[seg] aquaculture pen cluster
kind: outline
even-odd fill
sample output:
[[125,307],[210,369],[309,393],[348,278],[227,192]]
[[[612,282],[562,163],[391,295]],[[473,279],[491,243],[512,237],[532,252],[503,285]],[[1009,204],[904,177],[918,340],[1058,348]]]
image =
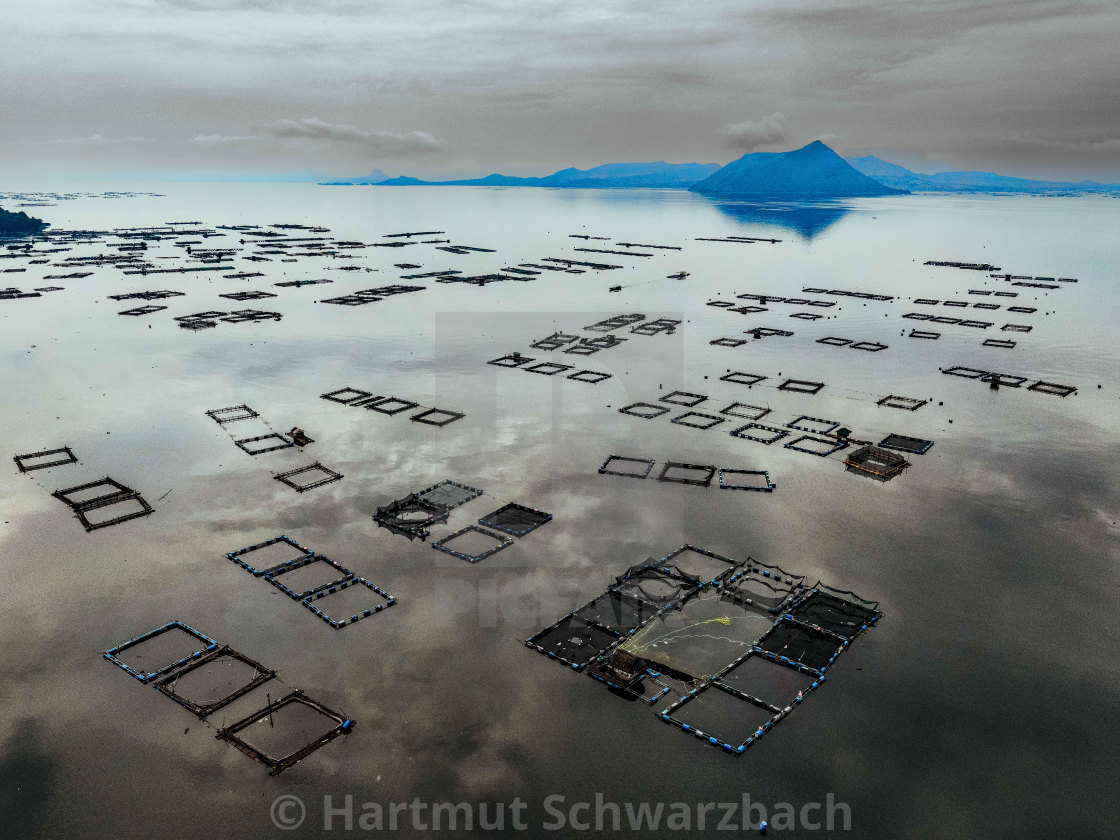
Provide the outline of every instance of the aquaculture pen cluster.
[[[113,647],[102,656],[144,684],[149,685],[195,715],[215,731],[215,736],[268,767],[270,775],[277,775],[341,735],[352,732],[355,722],[285,683],[274,670],[209,637],[177,619]],[[251,712],[229,724],[216,722],[215,714],[235,703]],[[273,701],[272,690],[278,691]]]
[[[442,229],[390,233],[360,241],[336,237],[328,227],[297,224],[215,225],[186,221],[108,230],[48,230],[0,248],[0,272],[29,278],[0,291],[0,300],[31,309],[46,296],[88,286],[113,304],[123,330],[158,325],[181,342],[208,341],[206,331],[225,324],[253,324],[243,330],[271,330],[296,307],[326,302],[314,311],[337,322],[430,303],[437,293],[500,295],[502,283],[569,283],[627,276],[625,260],[659,267],[658,259],[687,257],[691,248],[782,244],[780,240],[741,236],[694,237],[691,244],[644,243],[583,233],[530,261],[511,260],[492,248],[451,239]],[[688,544],[660,559],[625,569],[602,593],[526,640],[528,647],[652,708],[660,719],[730,754],[740,755],[824,684],[839,656],[882,617],[878,604],[749,558],[742,562]],[[847,307],[867,307],[911,339],[940,340],[943,327],[960,328],[981,347],[1015,351],[1038,335],[1037,295],[1070,288],[1077,280],[1006,273],[987,263],[929,261],[938,277],[967,277],[961,289],[947,279],[934,296],[913,298],[844,288],[804,287],[794,296],[746,291],[696,303],[701,313],[686,328],[721,358],[751,352],[755,341],[844,359],[851,365],[886,363],[906,349],[936,350],[942,346],[879,341],[833,324]],[[675,389],[656,397],[652,382],[635,383],[647,400],[595,407],[614,420],[667,418],[683,437],[719,427],[735,440],[817,456],[836,471],[884,482],[902,474],[935,444],[931,440],[897,432],[851,431],[821,406],[833,392],[886,409],[891,423],[910,420],[934,399],[893,393],[860,393],[818,380],[807,364],[799,376],[725,369],[711,384],[721,396]],[[219,737],[278,773],[353,728],[353,721],[281,682],[275,671],[175,620],[107,651],[104,657],[212,725]],[[475,565],[529,538],[554,519],[551,513],[447,479],[375,505],[371,522],[393,535],[427,542],[439,553]],[[280,593],[335,630],[344,628],[396,605],[396,598],[354,570],[285,536],[276,536],[224,555],[255,579],[261,593]],[[584,368],[580,358],[614,350],[611,358],[641,358],[684,331],[685,317],[626,312],[529,340],[524,351],[491,348],[471,362],[590,384],[604,387],[579,390],[596,396],[619,391],[623,374]],[[69,446],[14,456],[18,469],[67,505],[88,532],[150,515],[154,510],[139,492],[109,477],[47,489],[39,476],[80,463]],[[770,473],[706,455],[692,462],[611,454],[598,467],[598,475],[771,494],[777,486]],[[377,427],[393,447],[411,422],[442,428],[466,417],[466,411],[425,405],[411,388],[407,398],[346,385],[319,395],[328,402],[398,419]],[[303,430],[279,431],[248,404],[206,411],[238,450],[254,458],[315,443]],[[1036,377],[947,364],[938,369],[949,376],[1065,397],[1079,389]],[[317,460],[273,473],[275,480],[300,494],[342,481],[344,475]],[[815,408],[772,408],[763,393],[806,403],[827,389]],[[21,206],[48,206],[80,195],[41,194]],[[396,273],[398,282],[370,285],[370,273]],[[269,309],[229,309],[230,305],[265,300]],[[689,277],[659,268],[656,283]],[[241,708],[228,724],[213,717],[226,708]],[[766,371],[766,364],[752,359],[739,364]],[[590,479],[590,462],[577,475]],[[746,328],[727,336],[728,324]]]
[[[615,693],[654,705],[656,717],[732,755],[740,755],[821,686],[836,659],[882,616],[877,604],[820,583],[806,587],[804,577],[753,560],[739,561],[687,544],[664,557],[629,568],[602,593],[526,640],[526,646],[577,672],[585,672]],[[706,633],[703,626],[716,622],[719,633]]]
[[[469,524],[430,543],[433,549],[473,564],[489,557],[515,544],[513,537],[524,537],[552,520],[552,514],[518,503],[508,501],[497,509],[478,518],[476,523]],[[482,490],[450,480],[446,480],[435,485],[413,492],[378,507],[373,517],[378,526],[409,539],[427,540],[434,526],[448,523],[452,511],[487,494]]]

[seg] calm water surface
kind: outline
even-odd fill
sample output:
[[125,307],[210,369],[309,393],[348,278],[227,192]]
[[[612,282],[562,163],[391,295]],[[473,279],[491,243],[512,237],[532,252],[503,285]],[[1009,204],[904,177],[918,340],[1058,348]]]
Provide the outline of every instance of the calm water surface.
[[[0,412],[7,456],[70,445],[82,463],[21,476],[12,463],[0,475],[0,546],[6,593],[0,629],[0,837],[167,838],[309,836],[322,830],[322,795],[368,801],[525,802],[537,836],[545,797],[622,802],[823,802],[828,794],[850,806],[854,838],[1115,837],[1117,710],[1118,487],[1120,202],[1100,198],[902,197],[811,208],[756,209],[673,192],[332,188],[298,185],[158,185],[163,198],[79,199],[40,211],[57,228],[107,229],[196,219],[206,225],[294,223],[328,226],[337,238],[370,241],[401,230],[444,230],[453,242],[497,250],[460,257],[426,245],[356,251],[368,273],[327,270],[336,260],[236,264],[267,275],[247,281],[207,274],[128,277],[110,266],[80,280],[41,281],[49,266],[0,275],[0,286],[66,286],[41,298],[0,301]],[[601,590],[628,566],[689,542],[739,559],[753,557],[880,601],[886,617],[838,662],[825,686],[739,760],[728,758],[524,647],[521,641]],[[278,777],[214,739],[212,728],[99,658],[103,650],[176,618],[278,670],[282,679],[359,721],[355,731]],[[826,459],[696,429],[618,414],[618,407],[680,389],[706,395],[713,410],[736,400],[770,407],[775,424],[803,415],[838,420],[868,441],[893,431],[937,441],[903,476],[885,485],[848,474],[837,455]],[[488,492],[451,517],[459,528],[509,499],[551,512],[556,519],[497,555],[472,566],[374,527],[375,506],[449,477]],[[400,600],[392,610],[337,632],[223,555],[284,532],[386,588]],[[683,319],[676,335],[641,336],[577,362],[614,376],[597,386],[485,365],[512,350],[547,359],[530,342],[624,312]],[[421,281],[426,290],[355,308],[320,304],[319,299],[400,281],[397,261],[480,274],[550,256],[625,264],[616,272],[544,273],[531,282],[468,286]],[[770,471],[774,494],[739,493],[597,475],[609,453]],[[51,491],[108,475],[144,492],[156,514],[87,535]],[[279,432],[299,424],[316,444],[249,458],[203,412],[246,402]],[[896,295],[890,303],[839,297],[819,321],[793,320],[788,304],[745,316],[705,305],[743,293],[797,296],[805,286]],[[318,396],[346,385],[467,413],[442,430],[328,402]],[[985,331],[903,319],[907,311],[959,316],[962,310],[913,305],[916,296],[1037,307],[1031,315],[967,311],[996,325]],[[941,375],[958,364],[1078,386],[1068,399]],[[923,266],[930,259],[994,262],[1010,273],[1079,278],[1053,291],[1010,286],[983,273]],[[246,307],[280,311],[284,320],[188,332],[172,316]],[[299,495],[272,475],[317,460],[345,475],[342,481]],[[178,289],[165,311],[134,320],[106,296],[147,289]],[[681,247],[645,259],[573,252],[574,247],[618,247],[568,234]],[[309,819],[293,833],[274,828],[269,807],[281,793],[305,800]],[[759,325],[794,331],[729,349],[708,343]],[[815,397],[766,388],[780,376],[826,382]],[[933,400],[913,414],[875,405],[887,393]],[[815,342],[828,335],[890,345],[872,354]],[[217,294],[259,287],[280,296],[238,305]],[[718,380],[730,369],[771,377],[752,389]],[[726,235],[781,238],[777,245],[696,241]],[[275,281],[330,276],[332,285],[276,289]],[[969,296],[968,289],[1018,291],[1017,299]],[[1017,339],[1014,350],[981,347],[983,337]],[[941,331],[938,341],[908,338],[911,328]],[[1005,322],[1032,324],[1029,334],[999,331]]]

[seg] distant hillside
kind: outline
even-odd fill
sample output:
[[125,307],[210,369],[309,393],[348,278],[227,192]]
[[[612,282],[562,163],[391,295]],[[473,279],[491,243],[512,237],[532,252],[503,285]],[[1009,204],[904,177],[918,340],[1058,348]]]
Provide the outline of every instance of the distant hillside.
[[379,169],[376,169],[366,175],[355,178],[336,181],[324,181],[321,175],[318,179],[320,183],[339,185],[374,185],[382,183],[391,179],[388,175]]
[[44,221],[30,216],[24,212],[9,212],[0,207],[0,236],[9,235],[23,235],[39,233],[49,225]]
[[821,141],[815,141],[800,149],[779,153],[749,153],[723,167],[692,187],[692,191],[707,195],[745,197],[760,199],[803,199],[877,196],[901,193],[906,190],[886,186],[858,171]]
[[372,184],[387,186],[434,185],[449,186],[491,186],[611,189],[640,188],[685,189],[719,169],[719,164],[675,163],[658,162],[605,164],[586,170],[568,168],[543,177],[527,177],[507,176],[497,173],[482,178],[441,181],[426,181],[406,176],[391,178],[376,182],[365,179],[353,179],[325,182],[331,185]]
[[1004,176],[997,173],[976,171],[950,171],[933,174],[915,173],[899,165],[869,155],[864,157],[848,158],[847,162],[862,173],[888,186],[903,190],[919,192],[957,192],[980,193],[1005,192],[1034,193],[1103,193],[1114,194],[1120,192],[1120,185],[1095,183],[1090,181],[1070,182],[1045,181]]

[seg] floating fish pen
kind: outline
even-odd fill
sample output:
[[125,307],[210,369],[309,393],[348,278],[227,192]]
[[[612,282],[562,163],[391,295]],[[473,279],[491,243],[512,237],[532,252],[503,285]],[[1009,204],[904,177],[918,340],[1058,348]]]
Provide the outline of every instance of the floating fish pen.
[[657,478],[658,482],[666,482],[684,484],[703,487],[709,487],[716,473],[717,468],[713,466],[692,464],[672,461],[667,461]]
[[119,667],[142,683],[147,683],[174,669],[196,660],[218,648],[217,642],[179,620],[171,622],[145,633],[112,648],[103,654],[103,658]]
[[720,377],[720,381],[724,381],[749,386],[756,384],[768,378],[767,376],[740,372],[732,372]]
[[655,255],[651,253],[628,251],[623,251],[608,249],[579,248],[572,249],[577,252],[599,253],[604,254],[627,256],[642,257],[649,258]]
[[776,486],[770,479],[768,471],[725,468],[720,468],[718,472],[718,485],[720,489],[742,490],[760,492],[772,492]]
[[927,261],[924,265],[942,267],[951,267],[964,270],[983,271],[989,272],[996,271],[1000,271],[999,267],[986,263],[973,263],[949,261]]
[[549,351],[559,349],[568,344],[579,341],[580,335],[566,334],[561,332],[557,332],[545,338],[531,343],[530,347]]
[[617,243],[620,247],[631,248],[646,248],[660,250],[682,250],[681,246],[671,246],[637,243],[619,242]]
[[108,477],[96,481],[56,491],[52,495],[70,507],[87,532],[111,526],[152,514],[154,510],[140,493]]
[[276,537],[226,554],[229,559],[257,578],[279,570],[287,566],[307,560],[314,556],[314,552],[304,547],[285,535]]
[[760,419],[772,411],[768,408],[735,402],[720,410],[720,412],[729,416],[746,419],[754,421]]
[[884,481],[892,479],[910,466],[910,462],[903,457],[887,450],[869,445],[864,447],[849,455],[844,462],[850,470]]
[[450,512],[447,506],[426,499],[415,493],[411,493],[406,496],[378,507],[372,518],[380,526],[395,534],[403,536],[411,540],[419,538],[423,541],[429,536],[431,527],[447,521]]
[[611,270],[624,268],[623,266],[617,265],[557,258],[542,258],[541,262],[546,262],[555,263],[566,267],[579,266],[599,270]]
[[503,356],[493,360],[488,361],[487,364],[503,367],[518,367],[534,360],[533,358],[525,356],[515,351],[514,353]]
[[599,474],[612,475],[626,477],[644,479],[649,475],[655,464],[653,459],[636,458],[611,454],[598,469]]
[[413,401],[394,397],[386,396],[384,397],[377,397],[364,401],[361,407],[367,410],[375,411],[379,413],[391,416],[397,414],[417,408],[419,404]]
[[636,314],[619,315],[606,319],[584,327],[584,330],[600,332],[611,332],[629,326],[636,324],[646,319],[645,314]]
[[751,422],[731,431],[730,434],[734,437],[750,440],[769,445],[785,438],[790,434],[787,430],[755,422]]
[[445,480],[422,490],[418,491],[414,494],[422,500],[445,508],[449,511],[483,495],[483,490],[451,480]]
[[387,592],[364,578],[355,576],[336,585],[318,590],[300,603],[333,629],[338,630],[378,613],[396,604],[396,599]]
[[736,348],[744,345],[748,343],[747,341],[748,340],[730,337],[723,337],[710,341],[709,344],[713,346]]
[[[270,775],[276,776],[341,735],[351,732],[355,722],[296,690],[229,726],[219,730],[216,737],[235,747],[243,753],[268,767]],[[308,732],[315,733],[311,742],[304,742]]]
[[244,292],[227,293],[218,295],[220,297],[240,302],[274,297],[278,296],[273,293],[262,291],[242,291]]
[[786,424],[790,428],[804,432],[816,434],[828,434],[839,428],[840,424],[838,421],[828,420],[801,415],[794,420]]
[[432,543],[432,548],[473,564],[487,558],[515,543],[513,539],[474,525],[469,525]]
[[706,396],[688,392],[678,391],[674,391],[660,398],[660,401],[685,407],[693,407],[709,399]]
[[825,387],[824,383],[793,379],[787,379],[777,387],[781,390],[814,395]]
[[480,518],[477,524],[519,537],[524,536],[553,519],[552,514],[525,506],[517,503],[510,502],[489,514]]
[[278,287],[282,287],[301,288],[305,286],[315,285],[328,283],[332,283],[332,280],[325,278],[319,279],[298,280],[288,281],[283,281],[273,284]]
[[941,334],[937,332],[912,329],[909,334],[909,337],[914,338],[936,340],[940,338]]
[[879,448],[898,450],[914,454],[924,454],[934,445],[933,441],[916,438],[892,433],[883,438],[878,445]]
[[631,328],[630,332],[636,334],[647,336],[653,336],[661,334],[673,334],[682,321],[676,319],[660,318]]
[[1028,387],[1028,390],[1064,397],[1074,394],[1077,390],[1076,387],[1047,382],[1041,380]]
[[301,493],[342,479],[343,475],[327,468],[320,463],[316,462],[313,464],[295,469],[276,475],[274,478]]
[[130,309],[119,312],[118,314],[124,316],[132,316],[136,317],[150,314],[167,309],[169,307],[157,305],[147,305]]
[[277,673],[226,645],[205,654],[155,682],[156,689],[201,719],[205,718],[274,678]]
[[183,296],[185,293],[174,291],[146,291],[127,294],[115,295],[108,296],[111,299],[121,301],[130,299],[153,300],[163,299],[175,296]]
[[756,340],[768,337],[789,337],[795,334],[791,331],[769,327],[757,327],[745,331],[745,333],[753,336]]
[[1011,340],[993,339],[986,339],[982,342],[982,346],[1006,349],[1012,349],[1016,346],[1017,342]]
[[806,434],[784,444],[784,448],[802,452],[822,457],[827,457],[832,454],[847,448],[849,444],[841,438],[818,437]]
[[234,444],[243,451],[250,455],[255,456],[296,446],[294,441],[289,437],[276,433],[234,440]]
[[672,410],[664,406],[660,406],[644,402],[637,402],[619,409],[619,412],[644,419],[653,419],[667,413]]
[[802,291],[806,293],[826,294],[836,296],[850,297],[858,299],[883,302],[896,300],[894,296],[854,291],[840,290],[835,289],[831,290],[820,288],[803,288]]
[[905,410],[914,411],[929,403],[929,400],[924,399],[904,397],[896,395],[889,395],[877,401],[877,405]]
[[540,362],[521,369],[533,373],[548,376],[552,376],[573,369],[574,366],[560,363],[548,362]]
[[14,456],[14,460],[20,472],[25,473],[48,468],[76,463],[79,461],[69,446]]
[[612,378],[612,374],[601,372],[586,370],[567,375],[566,379],[593,384],[598,384],[608,379]]
[[465,417],[465,413],[452,411],[436,408],[430,408],[413,415],[409,418],[412,422],[416,422],[427,425],[442,427]]
[[699,412],[694,412],[690,411],[673,418],[670,422],[676,424],[698,429],[705,430],[710,429],[725,422],[726,418],[716,416]]
[[620,345],[629,339],[610,334],[588,339],[582,339],[577,343],[564,348],[562,352],[569,354],[582,355],[591,355],[605,349],[609,349]]

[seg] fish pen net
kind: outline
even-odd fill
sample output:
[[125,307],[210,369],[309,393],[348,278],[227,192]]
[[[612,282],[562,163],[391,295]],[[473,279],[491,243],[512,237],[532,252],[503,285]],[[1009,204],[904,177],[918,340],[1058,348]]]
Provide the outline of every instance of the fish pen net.
[[275,676],[275,672],[227,646],[222,646],[181,669],[159,680],[155,685],[158,690],[202,719],[222,708]]
[[310,558],[314,552],[305,548],[286,536],[281,536],[232,552],[227,553],[227,557],[253,575],[259,577],[279,569],[284,566]]
[[447,507],[421,498],[416,494],[409,495],[377,508],[372,518],[379,526],[387,529],[396,534],[412,539],[426,539],[430,533],[430,528],[436,524],[447,520],[449,512]]
[[718,677],[719,684],[728,686],[777,711],[789,707],[810,691],[815,678],[803,671],[780,664],[757,655],[752,654],[741,662],[733,666]]
[[432,548],[448,554],[471,563],[475,563],[493,555],[513,544],[513,540],[478,526],[470,525],[432,543]]
[[336,630],[350,625],[364,618],[380,612],[396,604],[396,599],[383,589],[364,578],[352,577],[326,587],[320,588],[300,602],[319,618]]
[[773,624],[774,618],[722,598],[717,588],[709,588],[698,593],[679,608],[663,612],[624,641],[620,649],[654,663],[666,672],[686,682],[701,680],[722,670],[737,659],[751,651],[756,642]]
[[524,536],[549,521],[553,518],[551,514],[522,505],[511,502],[478,520],[479,524],[516,536]]
[[467,486],[451,480],[445,480],[437,484],[420,491],[415,494],[419,499],[444,508],[451,510],[483,495],[483,491],[477,488]]
[[78,461],[72,450],[68,447],[54,449],[14,456],[14,460],[20,472],[23,473],[74,463]]
[[730,752],[739,752],[771,726],[776,713],[773,709],[752,702],[745,696],[716,682],[712,682],[685,698],[662,715],[662,719],[675,723],[683,730]]
[[851,592],[834,589],[818,582],[811,592],[794,607],[791,614],[801,621],[823,629],[849,640],[877,621],[881,614],[878,603],[863,599]]
[[842,651],[842,643],[838,636],[791,620],[787,616],[777,622],[771,630],[758,641],[758,648],[765,653],[812,670],[821,674]]
[[172,621],[167,624],[132,639],[105,652],[103,657],[118,666],[142,682],[147,682],[168,672],[217,648],[217,643],[182,622]]
[[887,450],[872,446],[865,446],[848,456],[844,462],[850,470],[864,474],[874,478],[886,481],[900,474],[905,469],[910,466],[909,462],[903,457]]
[[573,614],[569,614],[553,625],[530,638],[526,643],[530,647],[547,656],[577,670],[583,670],[591,661],[618,642],[621,634]]
[[269,767],[270,775],[277,775],[351,728],[352,723],[338,713],[296,691],[268,705],[218,732],[216,737],[229,743],[247,755]]

